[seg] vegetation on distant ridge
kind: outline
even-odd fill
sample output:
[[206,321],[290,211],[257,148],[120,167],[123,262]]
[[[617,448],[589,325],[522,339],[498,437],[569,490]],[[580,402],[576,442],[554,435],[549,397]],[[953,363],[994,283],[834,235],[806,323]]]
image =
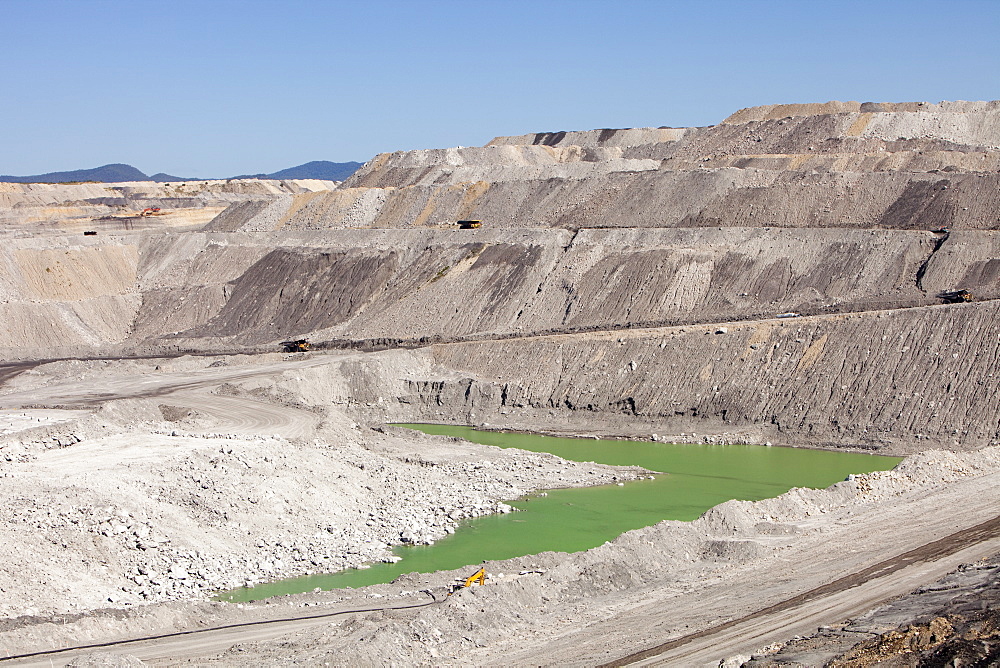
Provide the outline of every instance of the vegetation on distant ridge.
[[[23,176],[0,175],[0,182],[21,183],[53,183],[68,184],[91,183],[108,183],[134,181],[146,181],[167,182],[201,180],[197,179],[173,176],[162,172],[149,176],[131,165],[117,163],[102,166],[97,168],[48,173],[39,175]],[[341,181],[353,174],[363,164],[358,162],[337,163],[328,161],[315,161],[269,174],[246,175],[228,178],[295,179],[313,179]]]
[[39,175],[25,176],[0,176],[0,182],[29,183],[64,183],[146,181],[151,180],[144,173],[130,165],[117,163],[105,165],[97,168],[48,173]]
[[232,178],[254,178],[281,179],[316,179],[338,181],[343,181],[355,172],[364,163],[354,162],[337,163],[328,161],[314,161],[269,174],[246,175]]

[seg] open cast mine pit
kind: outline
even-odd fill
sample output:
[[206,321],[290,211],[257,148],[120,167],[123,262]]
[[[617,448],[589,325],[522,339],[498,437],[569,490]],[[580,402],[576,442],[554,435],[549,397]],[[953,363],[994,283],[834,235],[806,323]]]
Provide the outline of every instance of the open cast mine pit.
[[[483,146],[379,154],[345,182],[256,180],[64,185],[0,184],[0,665],[705,665],[941,665],[919,661],[1000,661],[995,614],[1000,515],[1000,102],[832,103],[744,108],[715,126],[552,132],[497,138]],[[391,582],[235,603],[220,594],[275,581],[397,562],[402,544],[415,551],[516,508],[526,496],[599,485],[627,489],[672,472],[481,444],[404,429],[398,423],[427,423],[708,448],[721,457],[737,448],[783,446],[850,453],[871,464],[822,490],[788,484],[777,494],[735,492],[691,522],[667,518],[582,551],[557,550],[493,560],[474,551],[463,568],[401,574]],[[486,583],[448,590],[483,567]]]

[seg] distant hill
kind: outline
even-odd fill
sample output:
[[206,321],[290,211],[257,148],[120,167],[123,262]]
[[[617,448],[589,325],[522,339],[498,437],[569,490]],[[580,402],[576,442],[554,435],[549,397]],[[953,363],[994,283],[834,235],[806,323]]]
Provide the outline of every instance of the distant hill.
[[343,181],[360,168],[363,163],[355,162],[338,163],[327,161],[314,161],[269,174],[241,175],[233,178],[285,179],[314,179],[338,181]]
[[60,172],[55,172],[30,176],[0,176],[0,182],[27,183],[58,183],[88,181],[104,182],[147,181],[152,180],[141,171],[127,164],[109,164],[97,168]]
[[[95,168],[61,172],[57,172],[28,176],[0,176],[0,182],[23,183],[58,183],[92,181],[97,182],[148,181],[167,182],[205,180],[199,179],[173,176],[165,173],[159,173],[149,176],[129,164],[110,164]],[[354,162],[337,163],[328,161],[314,161],[269,174],[243,175],[228,178],[290,179],[313,179],[341,181],[353,174],[364,163]]]
[[338,163],[327,161],[314,161],[273,173],[267,176],[273,179],[316,179],[338,181],[342,181],[350,176],[361,167],[363,163],[355,162]]
[[156,182],[178,182],[199,180],[201,179],[178,177],[160,172],[152,175],[148,177],[148,180]]

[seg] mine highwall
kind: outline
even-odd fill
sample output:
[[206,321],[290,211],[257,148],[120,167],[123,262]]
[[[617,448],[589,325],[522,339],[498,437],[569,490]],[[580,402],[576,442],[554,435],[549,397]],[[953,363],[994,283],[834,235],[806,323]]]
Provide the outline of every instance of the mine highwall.
[[[783,156],[774,156],[776,169],[734,168],[681,170],[659,169],[600,171],[586,177],[562,178],[540,168],[509,167],[505,176],[471,165],[426,176],[427,168],[392,168],[371,175],[367,186],[297,197],[273,229],[325,229],[351,227],[405,228],[452,224],[458,219],[481,219],[486,225],[504,228],[545,227],[680,227],[703,226],[777,227],[871,227],[893,229],[933,229],[937,227],[995,229],[1000,223],[1000,175],[990,173],[829,171],[837,164],[832,157],[820,172],[803,163],[802,170],[791,169]],[[246,215],[243,220],[233,210],[225,217],[227,230],[259,228],[258,217]],[[766,156],[745,159],[751,162],[767,160]]]
[[402,381],[402,403],[414,419],[439,420],[450,415],[477,423],[525,426],[524,417],[539,419],[536,427],[559,423],[571,429],[574,423],[609,433],[628,433],[632,425],[641,424],[662,435],[697,434],[737,435],[733,440],[876,449],[899,453],[940,446],[961,449],[979,448],[1000,438],[998,304],[994,302],[736,324],[643,330],[614,334],[568,335],[434,346],[426,352],[439,366],[438,376]]
[[4,353],[7,360],[98,354],[109,344],[140,353],[181,350],[245,350],[290,338],[309,337],[315,342],[351,340],[485,337],[690,324],[769,318],[789,310],[807,315],[937,305],[941,290],[970,289],[978,300],[1000,298],[999,234],[992,231],[957,230],[947,233],[895,230],[690,228],[649,230],[348,230],[273,234],[264,239],[236,233],[102,237],[45,248],[21,239],[0,250],[0,330],[11,344]]

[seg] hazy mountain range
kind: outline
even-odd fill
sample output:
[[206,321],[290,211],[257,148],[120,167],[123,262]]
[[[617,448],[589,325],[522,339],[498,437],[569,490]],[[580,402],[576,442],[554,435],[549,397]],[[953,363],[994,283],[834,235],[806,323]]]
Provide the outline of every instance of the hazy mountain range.
[[[148,176],[133,166],[126,164],[109,164],[100,167],[85,169],[26,176],[16,176],[0,175],[0,182],[31,183],[100,182],[151,181],[161,182],[207,180],[174,176],[163,173],[159,173]],[[243,175],[224,178],[297,179],[316,179],[342,181],[355,172],[364,163],[354,162],[337,163],[328,161],[314,161],[268,174]]]

